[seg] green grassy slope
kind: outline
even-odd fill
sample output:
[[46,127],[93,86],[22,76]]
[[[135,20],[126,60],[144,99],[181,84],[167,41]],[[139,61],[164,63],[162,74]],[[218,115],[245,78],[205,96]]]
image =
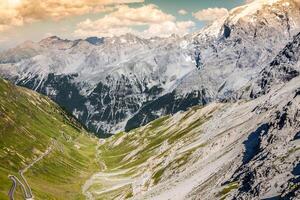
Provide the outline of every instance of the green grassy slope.
[[[5,81],[0,79],[0,180],[0,199],[8,199],[7,194],[11,186],[11,182],[8,178],[9,174],[18,176],[18,171],[23,168],[37,158],[55,141],[53,145],[53,150],[43,159],[35,164],[24,174],[32,189],[35,199],[84,199],[81,188],[84,183],[98,168],[95,153],[97,144],[97,140],[82,129],[80,125],[48,98],[26,89],[14,86]],[[17,190],[17,199],[22,199],[21,191],[19,187]]]

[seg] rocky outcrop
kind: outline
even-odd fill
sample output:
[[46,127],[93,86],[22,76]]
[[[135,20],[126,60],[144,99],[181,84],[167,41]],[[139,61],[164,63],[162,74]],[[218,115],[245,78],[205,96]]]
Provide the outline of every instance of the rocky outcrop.
[[[233,197],[241,199],[253,199],[260,197],[263,199],[300,199],[299,187],[300,183],[298,179],[299,151],[298,153],[299,143],[297,138],[300,128],[300,112],[299,107],[300,99],[298,95],[291,95],[282,99],[282,106],[274,105],[272,101],[268,102],[268,106],[264,108],[264,112],[270,112],[269,120],[263,125],[257,128],[254,132],[249,135],[248,139],[244,142],[246,150],[243,159],[243,163],[236,171],[230,181],[232,182],[239,181],[240,185]],[[254,111],[255,112],[261,109],[259,105]],[[295,90],[293,94],[297,94]],[[273,106],[277,107],[275,110]]]
[[242,91],[245,92],[244,97],[247,97],[248,94],[250,98],[255,98],[262,95],[268,93],[272,86],[276,84],[281,84],[287,82],[296,77],[299,76],[300,70],[300,65],[299,61],[300,57],[300,33],[298,33],[290,43],[276,56],[274,60],[261,71],[257,78],[251,81],[247,87],[247,91]]

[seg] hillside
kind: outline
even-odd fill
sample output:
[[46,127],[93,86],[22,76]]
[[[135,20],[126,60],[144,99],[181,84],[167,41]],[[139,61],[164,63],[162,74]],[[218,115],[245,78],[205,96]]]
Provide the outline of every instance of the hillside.
[[133,130],[128,133],[119,133],[104,142],[99,148],[99,158],[103,161],[102,170],[91,177],[84,186],[84,193],[92,199],[123,199],[130,198],[139,200],[144,199],[167,199],[171,197],[176,200],[189,199],[287,199],[300,199],[299,160],[300,155],[299,130],[300,126],[299,113],[299,98],[300,79],[298,77],[285,84],[275,85],[268,94],[250,101],[242,100],[235,103],[213,103],[203,107],[194,107],[185,112],[178,113],[172,116],[163,117],[143,127]]
[[[48,98],[24,88],[14,86],[0,78],[0,181],[0,199],[8,199],[8,191],[13,190],[12,183],[8,176],[13,175],[12,179],[19,179],[26,186],[25,181],[30,185],[27,191],[31,188],[34,199],[85,199],[81,192],[81,188],[86,179],[97,169],[97,164],[95,155],[97,143],[97,140],[89,134],[71,117]],[[14,195],[15,199],[23,199],[23,193],[19,184]],[[25,179],[23,180],[19,172],[21,170]]]

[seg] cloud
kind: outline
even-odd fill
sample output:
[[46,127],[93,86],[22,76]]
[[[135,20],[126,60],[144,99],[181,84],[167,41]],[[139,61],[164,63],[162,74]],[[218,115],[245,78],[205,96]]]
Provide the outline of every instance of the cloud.
[[143,25],[151,23],[155,24],[156,23],[160,23],[166,21],[171,21],[175,20],[175,17],[171,15],[167,14],[160,10],[157,6],[153,4],[148,5],[136,8],[131,8],[127,5],[119,6],[117,11],[114,12],[108,15],[106,15],[106,17],[119,20],[127,26],[132,25]]
[[161,37],[167,37],[173,34],[182,35],[183,35],[187,34],[190,30],[192,28],[195,26],[195,23],[191,21],[185,21],[179,22],[168,21],[158,24],[154,24],[150,25],[148,29],[143,32],[141,36],[143,36],[147,38],[158,36]]
[[[79,37],[97,36],[108,37],[122,35],[127,33],[131,33],[145,37],[149,37],[158,36],[165,37],[170,35],[174,33],[181,35],[188,33],[190,28],[196,25],[191,21],[177,22],[175,17],[160,10],[157,6],[153,4],[149,4],[141,7],[136,8],[132,8],[126,5],[118,6],[117,10],[111,13],[105,15],[104,17],[94,21],[88,19],[78,24],[74,36]],[[143,31],[137,31],[135,28],[137,27],[147,27],[147,29]]]
[[122,35],[128,33],[132,33],[136,32],[131,28],[127,26],[129,26],[133,24],[129,21],[122,23],[122,20],[118,19],[119,18],[109,16],[105,16],[104,18],[94,21],[88,19],[82,22],[77,25],[77,29],[75,30],[74,35],[77,37],[100,36],[109,37],[115,35]]
[[213,21],[217,19],[225,16],[228,15],[228,10],[225,8],[209,8],[207,9],[201,10],[195,13],[193,13],[193,16],[197,19],[201,21]]
[[188,12],[186,10],[182,9],[177,12],[181,15],[186,15]]
[[0,0],[0,31],[6,30],[14,26],[21,26],[27,23],[46,19],[59,20],[71,16],[82,15],[87,13],[96,12],[103,12],[112,11],[115,5],[125,4],[132,3],[140,3],[145,1],[143,0]]
[[300,0],[294,0],[294,1],[300,8]]

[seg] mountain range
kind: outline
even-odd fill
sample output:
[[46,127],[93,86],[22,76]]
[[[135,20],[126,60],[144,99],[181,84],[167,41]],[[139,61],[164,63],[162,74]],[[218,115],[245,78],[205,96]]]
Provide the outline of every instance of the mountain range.
[[47,38],[37,43],[28,41],[12,49],[0,53],[0,74],[18,85],[27,87],[48,96],[71,113],[92,131],[103,136],[123,130],[127,131],[145,124],[163,115],[175,113],[195,105],[204,105],[215,100],[226,100],[259,74],[259,73],[300,30],[300,17],[298,5],[295,1],[269,1],[255,1],[250,4],[234,9],[225,17],[214,22],[198,32],[181,37],[174,35],[168,38],[157,38],[145,39],[129,34],[120,37],[104,38],[96,37],[73,41],[61,39],[55,36]]
[[[5,160],[0,169],[0,179],[6,180],[5,187],[0,188],[0,195],[5,196],[8,180],[5,176],[12,174],[18,176],[19,171],[47,151],[47,147],[56,145],[55,149],[65,149],[48,160],[37,165],[26,174],[35,196],[42,199],[61,199],[60,195],[68,195],[67,199],[171,199],[300,199],[300,193],[300,132],[300,75],[300,2],[296,0],[255,0],[243,6],[235,8],[226,16],[215,21],[198,31],[181,37],[176,35],[165,38],[141,38],[131,34],[116,37],[104,38],[93,37],[79,40],[68,40],[53,36],[37,42],[28,41],[16,47],[0,53],[0,74],[5,80],[0,81],[0,130],[8,134],[0,134],[1,160]],[[33,146],[29,139],[43,138]],[[48,187],[39,187],[41,179]],[[85,128],[96,135],[99,139],[87,132]],[[29,148],[33,154],[27,155]]]

